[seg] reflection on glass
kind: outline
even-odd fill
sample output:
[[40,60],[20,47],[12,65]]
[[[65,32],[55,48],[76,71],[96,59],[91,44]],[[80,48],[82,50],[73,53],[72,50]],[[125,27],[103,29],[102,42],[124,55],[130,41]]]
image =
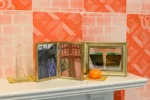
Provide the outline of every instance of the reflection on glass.
[[89,65],[90,69],[95,68],[100,68],[102,70],[119,70],[117,71],[121,70],[121,66],[122,52],[122,47],[107,47],[109,48],[105,47],[93,47],[95,48],[90,48],[89,51]]
[[56,47],[57,49],[57,44],[50,43],[48,44],[39,44],[38,47],[38,79],[50,78],[51,77],[57,76],[57,51]]
[[69,60],[67,58],[63,58],[62,61],[61,68],[62,72],[62,76],[70,77],[69,76]]
[[82,74],[81,71],[82,73],[81,68],[81,62],[82,64],[81,59],[81,51],[82,45],[80,44],[76,44],[62,43],[61,46],[61,76],[70,77],[71,77],[75,78],[80,79]]

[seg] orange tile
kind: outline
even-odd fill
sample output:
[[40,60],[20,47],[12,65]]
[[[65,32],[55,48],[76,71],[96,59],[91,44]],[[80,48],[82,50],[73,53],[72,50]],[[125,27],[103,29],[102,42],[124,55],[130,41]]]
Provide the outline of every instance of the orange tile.
[[85,41],[89,41],[90,42],[95,41],[95,36],[85,36],[87,35],[83,36],[83,40]]
[[4,68],[4,71],[5,77],[14,77],[15,75],[15,68],[11,67],[8,67]]
[[[103,17],[113,17],[121,15],[122,14],[110,13],[105,13],[104,12]],[[125,15],[125,14],[124,13],[124,15]]]
[[125,25],[126,23],[126,15],[124,13],[124,16],[118,16],[112,17],[112,24],[119,25]]
[[111,17],[97,17],[97,24],[100,25],[111,25]]
[[[43,11],[50,12],[54,12],[61,11],[61,9],[59,8],[44,8]],[[40,10],[36,10],[36,12],[40,12]]]
[[109,34],[118,33],[119,29],[118,30],[119,27],[118,26],[108,25],[104,27],[104,32],[105,34]]
[[[126,29],[125,31],[126,27],[127,26],[122,26],[124,27],[118,27],[118,31],[117,29],[115,33],[110,34],[111,36],[111,42],[126,42]],[[117,40],[116,38],[117,36]]]
[[32,0],[33,4],[33,8],[39,8],[46,7],[50,7],[51,5],[51,0]]
[[33,32],[33,26],[31,25],[27,25],[29,26],[23,26],[23,35],[32,36]]
[[134,13],[135,14],[149,14],[148,11],[144,10],[140,11],[134,11],[130,14]]
[[13,57],[0,57],[0,66],[13,66]]
[[142,4],[141,8],[144,12],[144,10],[150,11],[150,2],[148,3],[149,2],[145,2],[143,3]]
[[14,6],[16,10],[31,10],[32,8],[32,0],[21,1],[15,0],[11,0],[11,1]]
[[30,46],[24,46],[23,49],[25,55],[32,55],[32,53],[29,53],[33,51],[33,49],[32,45],[28,45]]
[[12,22],[11,16],[9,15],[0,15],[0,24],[3,25],[11,24]]
[[24,55],[22,59],[23,63],[23,67],[27,70],[33,68],[32,65],[33,65],[33,61],[32,54],[30,55]]
[[23,1],[13,0],[4,0],[0,1],[0,10],[31,10],[32,6],[32,0]]
[[85,10],[83,9],[78,9],[78,12],[83,12]]
[[83,30],[83,35],[88,35],[88,27],[85,27],[84,25]]
[[0,58],[3,54],[3,50],[1,46],[0,49]]
[[22,44],[22,39],[23,37],[19,35],[20,36],[13,36],[12,40],[12,44],[15,46],[19,46],[17,45]]
[[[11,56],[16,56],[17,47],[15,46],[4,46],[4,56],[10,57]],[[9,53],[8,54],[8,52],[9,52]]]
[[12,37],[8,36],[0,36],[0,45],[3,45],[1,46],[6,45],[12,45]]
[[[119,13],[125,13],[126,12],[126,2],[127,2],[127,0],[122,0],[120,1],[120,0],[115,0],[115,1],[109,0],[109,3],[107,2],[105,7],[111,12],[112,11],[112,12],[117,12],[118,13],[119,12]],[[107,7],[106,7],[107,6]]]
[[14,20],[14,24],[32,24],[32,15],[30,14],[26,14],[28,15],[14,15],[14,19],[12,20]]
[[60,10],[63,12],[77,12],[79,10],[77,9],[64,9],[66,8]]
[[7,0],[2,0],[4,1],[0,1],[0,10],[6,9],[7,5],[5,4],[8,3]]
[[33,41],[33,37],[31,36],[23,36],[22,40],[22,44],[25,45],[32,45]]
[[12,41],[14,46],[15,45],[16,46],[20,44],[25,45],[32,45],[33,41],[33,37],[31,36],[25,35],[27,36],[13,36]]
[[6,15],[10,14],[8,15],[18,14],[22,14],[24,12],[22,11],[14,11],[16,10],[12,11],[8,10],[4,10],[3,9],[2,14],[8,14]]
[[126,0],[120,0],[122,1],[118,0],[101,0],[103,1],[97,0],[84,0],[84,9],[85,7],[86,11],[91,12],[118,12],[125,13],[126,11]]
[[21,35],[22,33],[22,27],[20,26],[9,25],[7,26],[3,26],[3,35],[7,35],[5,36],[10,35]]
[[[150,33],[147,27],[147,22],[146,17],[147,19],[149,15],[143,15],[133,14],[129,14],[127,18],[127,22],[128,30],[127,39],[129,46],[128,44],[129,53],[128,51],[129,56],[128,65],[129,72],[133,73],[137,75],[145,77],[149,79],[150,79],[150,66],[148,58],[149,60],[150,58],[149,53],[147,52],[146,48],[149,48],[150,40]],[[143,51],[145,51],[146,49],[146,52]]]
[[0,78],[3,77],[3,68],[0,67]]
[[2,27],[0,25],[0,37],[2,34]]
[[100,36],[95,36],[95,41],[98,42],[111,42],[111,38],[110,35],[98,35]]
[[141,2],[128,2],[127,5],[127,11],[128,13],[132,11],[141,11],[141,7],[139,6],[141,6]]
[[25,10],[21,12],[26,15],[26,14],[30,15],[28,14],[32,15],[33,11],[31,10]]
[[41,8],[33,8],[33,12],[40,12],[44,10]]
[[[80,14],[68,13],[54,13],[50,12],[52,13],[34,13],[34,14],[33,18],[34,17],[33,21],[34,27],[34,41],[36,41],[38,42],[39,39],[39,43],[41,41],[55,41],[59,40],[60,41],[65,41],[63,40],[71,41],[75,39],[76,39],[76,37],[82,38],[82,16]],[[70,39],[72,40],[68,40],[69,38],[69,37],[73,37],[71,38]],[[61,36],[60,38],[60,34],[61,32]]]
[[84,0],[70,0],[70,8],[83,8],[84,4]]
[[84,13],[87,14],[88,16],[92,16],[95,17],[93,16],[97,17],[98,15],[98,17],[102,16],[100,17],[104,16],[104,13],[90,12],[92,13]]
[[52,0],[52,7],[65,8],[69,8],[69,1],[67,0]]
[[86,25],[95,25],[96,21],[95,18],[96,20],[95,16],[86,16],[88,17],[83,17],[83,24]]
[[84,7],[86,11],[95,12],[102,11],[101,7],[100,9],[99,7],[103,5],[102,4],[100,1],[96,0],[92,1],[94,0],[84,0]]
[[145,49],[145,53],[150,56],[150,44],[149,42]]
[[98,35],[96,36],[103,34],[104,32],[103,27],[97,26],[92,27],[92,26],[88,28],[88,35]]
[[127,13],[141,14],[150,14],[148,12],[150,11],[149,8],[150,3],[149,0],[137,0],[139,1],[135,0],[131,0],[133,1],[128,1],[127,4]]

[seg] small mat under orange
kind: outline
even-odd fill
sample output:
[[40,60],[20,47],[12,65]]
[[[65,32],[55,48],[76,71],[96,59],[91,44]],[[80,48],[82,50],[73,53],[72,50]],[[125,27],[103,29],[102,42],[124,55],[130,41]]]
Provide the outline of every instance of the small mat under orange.
[[92,79],[87,76],[86,75],[84,79],[87,80],[92,80],[96,81],[94,80],[99,81],[104,81],[109,77],[107,76],[102,76],[98,79]]

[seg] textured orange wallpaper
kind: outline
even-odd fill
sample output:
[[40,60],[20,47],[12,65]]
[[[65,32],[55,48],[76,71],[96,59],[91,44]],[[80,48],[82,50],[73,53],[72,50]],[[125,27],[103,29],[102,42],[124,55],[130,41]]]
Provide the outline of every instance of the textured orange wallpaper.
[[127,28],[128,26],[127,34],[128,48],[128,55],[129,53],[128,62],[128,68],[129,72],[145,77],[149,79],[150,79],[150,62],[149,64],[150,56],[150,15],[134,14],[129,14],[127,17]]
[[[6,77],[15,75],[15,64],[16,48],[18,44],[22,44],[23,48],[24,58],[23,56],[24,65],[27,69],[27,74],[33,74],[33,44],[44,41],[88,41],[111,42],[128,42],[129,48],[128,46],[129,53],[128,58],[128,71],[137,75],[148,78],[150,80],[150,61],[149,63],[150,55],[150,0],[0,0],[0,77]],[[149,100],[150,88],[150,82],[143,88],[129,89],[122,91],[115,91],[115,100]]]
[[[150,46],[150,15],[140,14],[128,14],[127,17],[127,33],[128,51],[128,72],[144,77],[150,80]],[[127,92],[128,100],[131,100],[131,97],[135,99],[142,100],[149,100],[150,98],[149,93],[150,87],[149,83],[143,88],[132,90],[130,91],[129,89]],[[131,95],[136,95],[132,93],[140,93],[139,98],[134,97]]]
[[84,7],[86,11],[93,12],[118,12],[125,13],[126,9],[126,0],[84,0]]
[[32,0],[0,0],[0,10],[31,10],[32,8]]
[[34,35],[33,33],[34,37],[33,39],[34,43],[47,41],[81,41],[82,39],[82,15],[81,15],[78,13],[72,13],[54,12],[34,12],[33,15]]

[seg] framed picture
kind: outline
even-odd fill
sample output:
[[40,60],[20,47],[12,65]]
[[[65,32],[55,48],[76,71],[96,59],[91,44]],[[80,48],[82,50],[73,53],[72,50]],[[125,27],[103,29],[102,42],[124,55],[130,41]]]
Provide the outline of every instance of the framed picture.
[[89,42],[85,43],[85,48],[86,52],[85,50],[86,56],[85,55],[84,59],[85,57],[86,67],[84,71],[86,73],[88,73],[90,69],[98,68],[99,69],[102,71],[102,75],[109,75],[122,76],[126,76],[127,74],[127,44],[125,43],[92,43]]
[[83,44],[81,43],[75,43],[69,42],[71,43],[67,42],[61,42],[60,45],[60,76],[59,74],[60,78],[66,78],[70,79],[83,80],[84,76],[83,69],[84,68],[83,65]]
[[58,57],[57,53],[58,49],[58,43],[54,42],[48,42],[44,43],[40,43],[36,45],[36,76],[35,74],[36,78],[36,81],[42,81],[51,79],[59,77],[58,76]]

